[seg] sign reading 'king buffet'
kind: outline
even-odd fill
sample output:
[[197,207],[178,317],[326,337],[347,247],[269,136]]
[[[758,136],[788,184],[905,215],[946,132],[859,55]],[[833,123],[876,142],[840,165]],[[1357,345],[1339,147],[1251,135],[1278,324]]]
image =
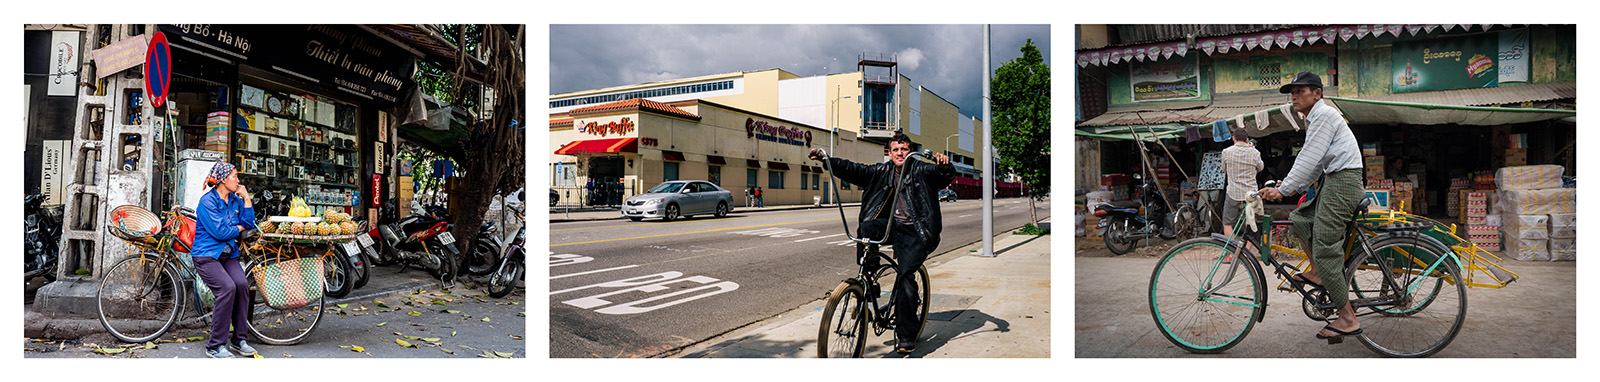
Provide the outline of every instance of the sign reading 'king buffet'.
[[238,61],[262,69],[286,74],[299,80],[310,80],[320,85],[371,98],[381,103],[398,103],[404,98],[401,91],[410,83],[416,57],[356,27],[348,25],[293,25],[162,24],[158,28],[168,36],[172,45],[183,46],[215,56]]
[[1502,82],[1527,81],[1527,30],[1520,30],[1447,38],[1413,40],[1396,42],[1392,48],[1393,74],[1392,91],[1396,93],[1469,88],[1496,87]]

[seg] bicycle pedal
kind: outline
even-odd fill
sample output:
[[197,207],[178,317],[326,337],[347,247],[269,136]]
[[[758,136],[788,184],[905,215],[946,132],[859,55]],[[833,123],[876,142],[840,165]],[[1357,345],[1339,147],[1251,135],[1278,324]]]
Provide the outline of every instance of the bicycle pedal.
[[1327,341],[1329,345],[1341,344],[1343,340],[1343,336],[1337,336],[1328,338],[1327,337]]

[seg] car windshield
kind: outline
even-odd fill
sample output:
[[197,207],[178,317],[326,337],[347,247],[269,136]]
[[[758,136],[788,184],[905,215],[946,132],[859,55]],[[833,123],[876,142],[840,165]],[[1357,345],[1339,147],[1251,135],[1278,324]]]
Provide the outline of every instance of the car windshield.
[[647,191],[647,193],[674,193],[679,191],[686,183],[663,183]]

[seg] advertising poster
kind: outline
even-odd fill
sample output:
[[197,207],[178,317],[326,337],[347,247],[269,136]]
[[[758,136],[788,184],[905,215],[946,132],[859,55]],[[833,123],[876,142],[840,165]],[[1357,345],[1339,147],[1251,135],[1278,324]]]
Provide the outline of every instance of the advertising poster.
[[1179,59],[1150,63],[1134,63],[1130,65],[1130,82],[1133,101],[1141,102],[1200,98],[1201,93],[1197,71],[1197,59],[1193,57],[1184,57]]
[[1452,89],[1497,87],[1500,77],[1497,59],[1500,54],[1500,37],[1495,33],[1459,37],[1395,42],[1392,49],[1392,58],[1394,67],[1393,92],[1397,93]]
[[1498,79],[1499,83],[1518,82],[1528,82],[1530,65],[1529,58],[1529,31],[1525,29],[1499,32],[1499,50],[1498,61],[1500,66]]
[[49,70],[47,96],[75,96],[78,82],[79,56],[80,32],[66,31],[53,31],[52,35],[51,52],[52,56],[48,66]]

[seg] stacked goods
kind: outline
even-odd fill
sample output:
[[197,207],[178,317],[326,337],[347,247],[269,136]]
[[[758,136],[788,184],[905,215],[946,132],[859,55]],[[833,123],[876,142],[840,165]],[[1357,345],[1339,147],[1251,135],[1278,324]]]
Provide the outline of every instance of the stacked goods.
[[1480,171],[1471,174],[1472,184],[1471,188],[1477,190],[1492,190],[1497,189],[1494,172],[1490,171]]
[[1549,222],[1550,232],[1549,252],[1551,260],[1557,260],[1568,261],[1575,260],[1576,254],[1576,239],[1577,235],[1576,226],[1577,219],[1576,214],[1551,214]]
[[1101,183],[1101,190],[1111,192],[1112,200],[1128,200],[1132,198],[1132,192],[1131,177],[1126,174],[1108,174],[1102,176]]
[[1390,202],[1391,209],[1404,212],[1411,212],[1420,211],[1416,207],[1414,201],[1414,183],[1407,181],[1394,182],[1394,191],[1391,195]]
[[229,113],[220,111],[208,114],[205,139],[202,148],[205,150],[226,153],[228,152],[228,133]]
[[1386,162],[1384,156],[1371,156],[1369,157],[1364,157],[1364,163],[1366,178],[1370,180],[1373,179],[1382,179],[1387,178],[1385,170]]
[[1562,175],[1564,167],[1556,165],[1503,167],[1496,172],[1495,179],[1498,199],[1494,206],[1502,215],[1502,231],[1506,233],[1506,246],[1515,249],[1511,257],[1520,260],[1575,260],[1576,212],[1576,189],[1562,188]]
[[1451,179],[1451,184],[1446,199],[1448,217],[1460,217],[1461,201],[1460,192],[1468,187],[1470,183],[1467,179],[1463,178]]
[[1460,215],[1463,223],[1467,228],[1467,238],[1480,248],[1491,251],[1500,251],[1501,235],[1495,226],[1489,224],[1487,206],[1489,194],[1481,192],[1463,191],[1458,196],[1462,201],[1462,209]]
[[1362,157],[1369,157],[1378,156],[1378,143],[1365,143],[1361,145],[1362,147]]
[[1504,239],[1507,252],[1511,258],[1524,261],[1535,260],[1550,260],[1549,245],[1549,215],[1517,215],[1508,213],[1502,216],[1502,224],[1500,228]]
[[1508,134],[1507,147],[1504,154],[1504,166],[1523,166],[1527,164],[1527,148],[1526,144],[1527,140],[1526,133],[1520,134]]

